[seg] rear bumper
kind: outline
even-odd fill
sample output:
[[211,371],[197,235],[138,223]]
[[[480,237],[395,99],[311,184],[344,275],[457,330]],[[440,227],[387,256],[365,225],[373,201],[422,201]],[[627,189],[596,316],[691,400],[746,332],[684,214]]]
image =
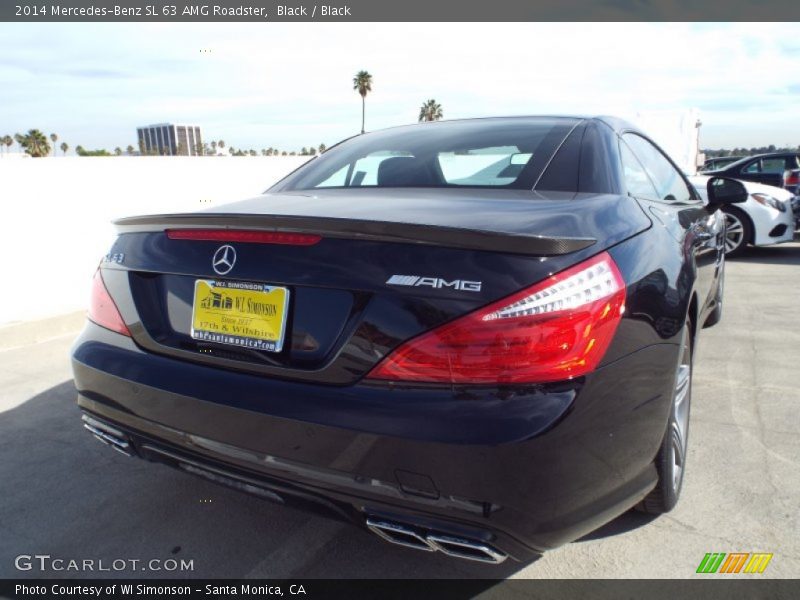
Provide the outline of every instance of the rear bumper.
[[285,382],[211,368],[143,352],[131,340],[89,323],[73,349],[73,366],[80,407],[93,418],[122,432],[136,455],[206,476],[217,473],[217,481],[270,498],[270,494],[326,508],[330,512],[364,526],[368,516],[409,524],[420,530],[481,540],[515,559],[524,560],[586,534],[633,506],[653,487],[657,478],[653,462],[664,430],[672,391],[677,345],[653,345],[613,362],[584,379],[572,384],[488,389],[405,389],[363,385],[334,387]]

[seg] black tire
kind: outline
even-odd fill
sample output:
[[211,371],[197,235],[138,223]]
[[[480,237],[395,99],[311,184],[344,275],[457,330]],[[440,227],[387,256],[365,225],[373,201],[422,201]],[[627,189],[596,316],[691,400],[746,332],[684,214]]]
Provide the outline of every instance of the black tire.
[[749,217],[740,209],[735,207],[727,206],[722,209],[725,216],[726,225],[725,244],[725,252],[727,257],[735,257],[741,255],[746,249],[748,244],[753,242],[753,227]]
[[666,430],[655,461],[659,479],[657,485],[636,508],[642,512],[654,515],[666,513],[673,509],[678,501],[682,487],[685,470],[688,441],[689,420],[691,401],[692,363],[693,365],[691,325],[688,319],[682,333],[682,348],[676,371],[675,383],[671,407]]

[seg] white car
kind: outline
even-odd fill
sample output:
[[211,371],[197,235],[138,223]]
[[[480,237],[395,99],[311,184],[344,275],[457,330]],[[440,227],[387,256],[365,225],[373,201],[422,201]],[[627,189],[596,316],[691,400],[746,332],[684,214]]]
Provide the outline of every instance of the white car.
[[[749,196],[746,202],[722,208],[726,218],[726,255],[735,256],[743,252],[748,244],[756,246],[767,246],[792,241],[794,236],[795,220],[791,202],[793,195],[785,189],[747,181],[740,181],[747,189]],[[706,185],[709,177],[701,175],[688,177],[691,182],[705,200],[707,192]]]

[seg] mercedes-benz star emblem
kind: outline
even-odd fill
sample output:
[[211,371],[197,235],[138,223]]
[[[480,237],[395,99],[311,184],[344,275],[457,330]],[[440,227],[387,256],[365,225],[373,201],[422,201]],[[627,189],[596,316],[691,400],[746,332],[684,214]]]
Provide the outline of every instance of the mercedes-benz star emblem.
[[230,272],[235,264],[236,260],[236,250],[230,245],[223,245],[217,249],[213,256],[212,265],[215,272],[220,275],[224,275]]

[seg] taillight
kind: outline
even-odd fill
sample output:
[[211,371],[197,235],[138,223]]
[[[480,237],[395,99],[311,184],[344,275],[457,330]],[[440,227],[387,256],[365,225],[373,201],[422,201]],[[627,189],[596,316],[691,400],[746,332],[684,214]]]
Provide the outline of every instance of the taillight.
[[369,379],[420,382],[470,384],[517,383],[534,383],[563,380],[581,376],[595,369],[608,347],[624,312],[625,284],[612,258],[604,252],[522,291],[408,341],[393,351],[368,374]]
[[800,184],[800,170],[796,170],[792,171],[786,171],[784,174],[784,187],[790,186],[794,186]]
[[121,316],[117,307],[106,288],[99,268],[95,273],[92,283],[92,288],[88,313],[88,318],[95,323],[108,329],[127,336],[131,335]]
[[201,229],[167,229],[166,233],[169,239],[184,240],[255,243],[308,246],[316,244],[322,239],[320,235],[288,232],[275,232],[251,230]]

